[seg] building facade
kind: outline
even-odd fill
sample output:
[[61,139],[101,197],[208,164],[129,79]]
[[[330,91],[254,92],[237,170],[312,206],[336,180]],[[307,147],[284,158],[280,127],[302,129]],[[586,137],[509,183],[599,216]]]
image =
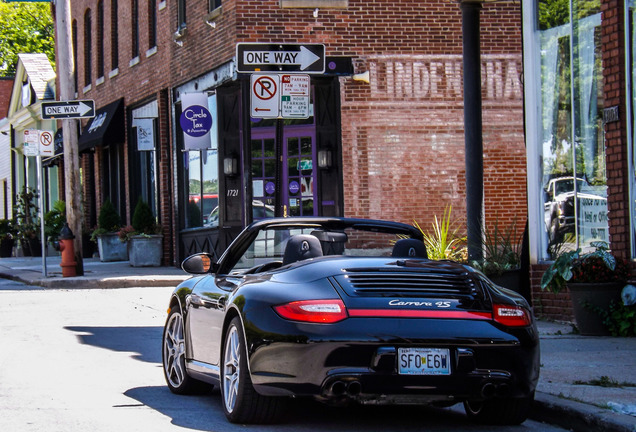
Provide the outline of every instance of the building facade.
[[[97,116],[81,124],[80,144],[86,228],[95,227],[99,210],[105,199],[112,201],[127,224],[138,198],[151,204],[164,233],[164,264],[178,264],[183,257],[200,250],[219,252],[248,222],[273,215],[327,215],[392,219],[427,227],[451,205],[453,219],[460,225],[466,220],[462,59],[462,16],[457,2],[331,0],[197,1],[83,0],[71,2],[78,99],[95,99]],[[526,218],[526,156],[523,125],[521,7],[515,1],[484,4],[481,12],[484,167],[484,212],[487,227],[515,224],[523,229]],[[252,111],[257,90],[266,91],[262,81],[253,81],[252,73],[238,70],[237,44],[324,45],[325,72],[309,73],[308,117],[262,118]],[[182,124],[190,98],[197,98],[212,118],[209,142],[200,148],[192,147]]]
[[[0,191],[0,219],[10,219],[14,217],[13,207],[17,204],[16,196],[22,191],[35,190],[42,199],[43,213],[48,212],[63,193],[63,182],[61,182],[53,140],[49,140],[50,154],[42,157],[42,190],[38,185],[38,177],[36,157],[25,155],[25,138],[36,131],[47,131],[47,137],[54,137],[57,125],[51,120],[41,120],[41,103],[55,100],[55,72],[46,54],[19,54],[15,78],[7,95],[7,114],[0,122]],[[62,150],[58,148],[57,155]]]
[[567,319],[572,315],[568,292],[557,295],[541,293],[537,287],[544,268],[541,263],[553,259],[560,251],[580,248],[584,251],[593,250],[597,241],[607,243],[615,255],[631,260],[635,257],[634,118],[633,72],[634,68],[634,5],[632,1],[603,0],[591,1],[569,0],[540,0],[523,3],[525,66],[526,141],[528,152],[528,193],[530,253],[534,265],[533,278],[537,311],[555,318]]

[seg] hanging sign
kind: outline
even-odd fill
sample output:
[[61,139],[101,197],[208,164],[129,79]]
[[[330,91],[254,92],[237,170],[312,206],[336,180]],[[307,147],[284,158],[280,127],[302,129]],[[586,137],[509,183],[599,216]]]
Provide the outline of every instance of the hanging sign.
[[154,143],[154,118],[136,118],[135,122],[137,133],[137,147],[138,151],[150,151],[155,150]]
[[23,137],[24,137],[23,150],[24,156],[39,156],[39,131],[34,129],[30,129],[28,130],[24,130]]
[[185,93],[181,95],[182,111],[180,118],[180,125],[183,131],[184,145],[184,150],[201,150],[211,148],[210,131],[212,127],[212,116],[208,108],[208,98],[207,93]]

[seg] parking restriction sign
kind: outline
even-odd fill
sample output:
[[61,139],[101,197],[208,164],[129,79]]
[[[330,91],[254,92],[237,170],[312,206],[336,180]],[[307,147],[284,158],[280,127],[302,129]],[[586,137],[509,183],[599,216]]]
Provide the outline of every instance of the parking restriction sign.
[[280,78],[278,74],[251,74],[251,116],[258,118],[278,118],[280,109]]

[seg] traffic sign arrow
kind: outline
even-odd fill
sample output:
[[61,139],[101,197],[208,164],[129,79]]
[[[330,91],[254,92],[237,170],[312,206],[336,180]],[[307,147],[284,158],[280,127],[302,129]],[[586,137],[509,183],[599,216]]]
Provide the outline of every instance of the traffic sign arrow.
[[41,105],[41,109],[42,119],[74,118],[91,118],[95,116],[94,105],[94,100],[79,100],[77,101],[47,102],[43,102]]
[[324,44],[305,44],[301,45],[287,44],[280,45],[276,44],[240,43],[237,46],[236,60],[237,58],[237,72],[286,72],[323,73],[325,68]]
[[247,65],[300,65],[300,70],[304,70],[320,59],[320,57],[307,49],[306,47],[300,45],[300,50],[296,51],[244,51],[243,56],[243,63]]

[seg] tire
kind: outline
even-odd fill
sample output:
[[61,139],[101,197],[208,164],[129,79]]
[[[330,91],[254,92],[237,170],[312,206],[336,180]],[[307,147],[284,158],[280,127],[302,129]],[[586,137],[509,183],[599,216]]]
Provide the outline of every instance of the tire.
[[221,389],[223,410],[228,420],[233,423],[250,424],[264,424],[278,421],[283,409],[283,398],[267,397],[258,394],[253,387],[247,364],[246,345],[241,322],[239,317],[234,317],[227,328],[222,358],[221,371]]
[[467,415],[470,419],[482,424],[503,425],[518,425],[524,422],[529,416],[534,400],[534,391],[530,396],[523,398],[508,398],[504,399],[496,398],[483,401],[464,401],[464,407]]
[[187,373],[185,366],[186,353],[185,350],[185,339],[183,321],[183,317],[179,308],[174,306],[169,314],[164,327],[162,342],[162,362],[165,379],[170,391],[176,394],[189,394],[200,393],[205,389],[209,389],[209,385],[190,377]]

